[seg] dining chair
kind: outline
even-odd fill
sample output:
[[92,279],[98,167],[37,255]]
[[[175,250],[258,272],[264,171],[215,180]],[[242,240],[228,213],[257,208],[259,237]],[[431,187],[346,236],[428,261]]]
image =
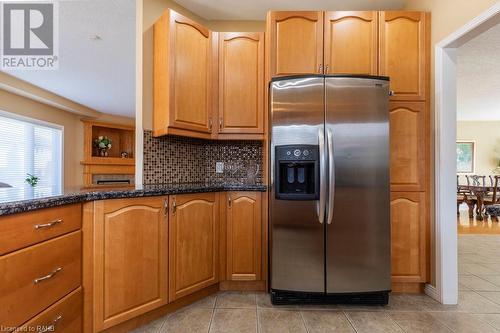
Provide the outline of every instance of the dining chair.
[[491,199],[484,202],[485,206],[485,210],[486,214],[491,216],[494,221],[498,222],[498,218],[500,215],[500,195],[499,191],[500,181],[500,175],[495,175],[494,178],[493,193]]

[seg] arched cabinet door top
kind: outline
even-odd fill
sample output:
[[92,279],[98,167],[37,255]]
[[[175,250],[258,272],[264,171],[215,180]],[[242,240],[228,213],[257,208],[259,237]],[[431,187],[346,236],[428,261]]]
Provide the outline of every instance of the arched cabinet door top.
[[384,13],[385,19],[386,22],[391,21],[402,18],[417,22],[421,21],[423,13],[422,12],[412,11],[386,11],[382,13]]
[[295,18],[305,19],[314,22],[319,21],[322,17],[323,13],[320,11],[286,11],[284,12],[272,12],[271,14],[271,18],[277,22],[280,22]]
[[252,41],[259,42],[263,37],[263,33],[259,32],[222,32],[224,33],[220,33],[220,38],[224,41],[231,41],[240,39],[244,39]]
[[174,11],[170,11],[171,19],[172,24],[182,24],[190,26],[199,31],[201,34],[207,38],[209,38],[210,32],[207,28],[198,23],[183,16],[179,14]]
[[332,11],[330,12],[325,12],[325,21],[339,21],[345,19],[353,18],[354,19],[359,19],[368,22],[370,22],[376,19],[378,14],[376,11]]

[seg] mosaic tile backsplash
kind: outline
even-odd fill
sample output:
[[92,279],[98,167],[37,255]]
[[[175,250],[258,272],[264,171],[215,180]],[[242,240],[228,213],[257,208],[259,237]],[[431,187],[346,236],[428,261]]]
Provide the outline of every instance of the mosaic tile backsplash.
[[[144,185],[155,184],[197,182],[215,182],[239,184],[262,184],[262,174],[263,152],[262,141],[226,141],[208,140],[171,136],[156,138],[152,137],[152,131],[144,130]],[[224,173],[216,173],[216,162],[224,162]]]

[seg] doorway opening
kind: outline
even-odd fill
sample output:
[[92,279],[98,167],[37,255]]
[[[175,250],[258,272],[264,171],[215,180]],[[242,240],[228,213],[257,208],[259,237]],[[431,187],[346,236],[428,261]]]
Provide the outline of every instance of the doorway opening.
[[[435,286],[426,285],[426,293],[444,304],[457,304],[459,299],[457,250],[459,242],[457,232],[457,202],[453,200],[453,191],[458,192],[457,180],[457,69],[459,48],[496,26],[500,23],[500,2],[471,21],[436,45],[435,52],[435,189],[436,208],[435,213],[435,254],[436,282]],[[470,149],[475,145],[468,143],[460,146],[465,150]],[[461,250],[466,251],[473,245],[467,244],[461,244]],[[462,167],[460,162],[458,167]]]

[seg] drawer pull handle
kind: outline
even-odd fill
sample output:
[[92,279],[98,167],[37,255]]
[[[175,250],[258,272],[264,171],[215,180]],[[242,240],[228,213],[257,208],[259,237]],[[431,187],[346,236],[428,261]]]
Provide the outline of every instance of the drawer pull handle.
[[61,219],[57,219],[50,222],[43,224],[39,224],[35,225],[35,229],[38,229],[51,227],[58,224],[62,223],[64,221]]
[[58,267],[50,273],[45,276],[38,278],[34,279],[34,284],[37,284],[43,281],[51,278],[55,275],[62,270],[62,267]]
[[39,333],[54,332],[56,329],[56,324],[63,318],[62,315],[59,315],[55,318],[54,318],[51,324],[44,327],[39,331],[38,331]]

